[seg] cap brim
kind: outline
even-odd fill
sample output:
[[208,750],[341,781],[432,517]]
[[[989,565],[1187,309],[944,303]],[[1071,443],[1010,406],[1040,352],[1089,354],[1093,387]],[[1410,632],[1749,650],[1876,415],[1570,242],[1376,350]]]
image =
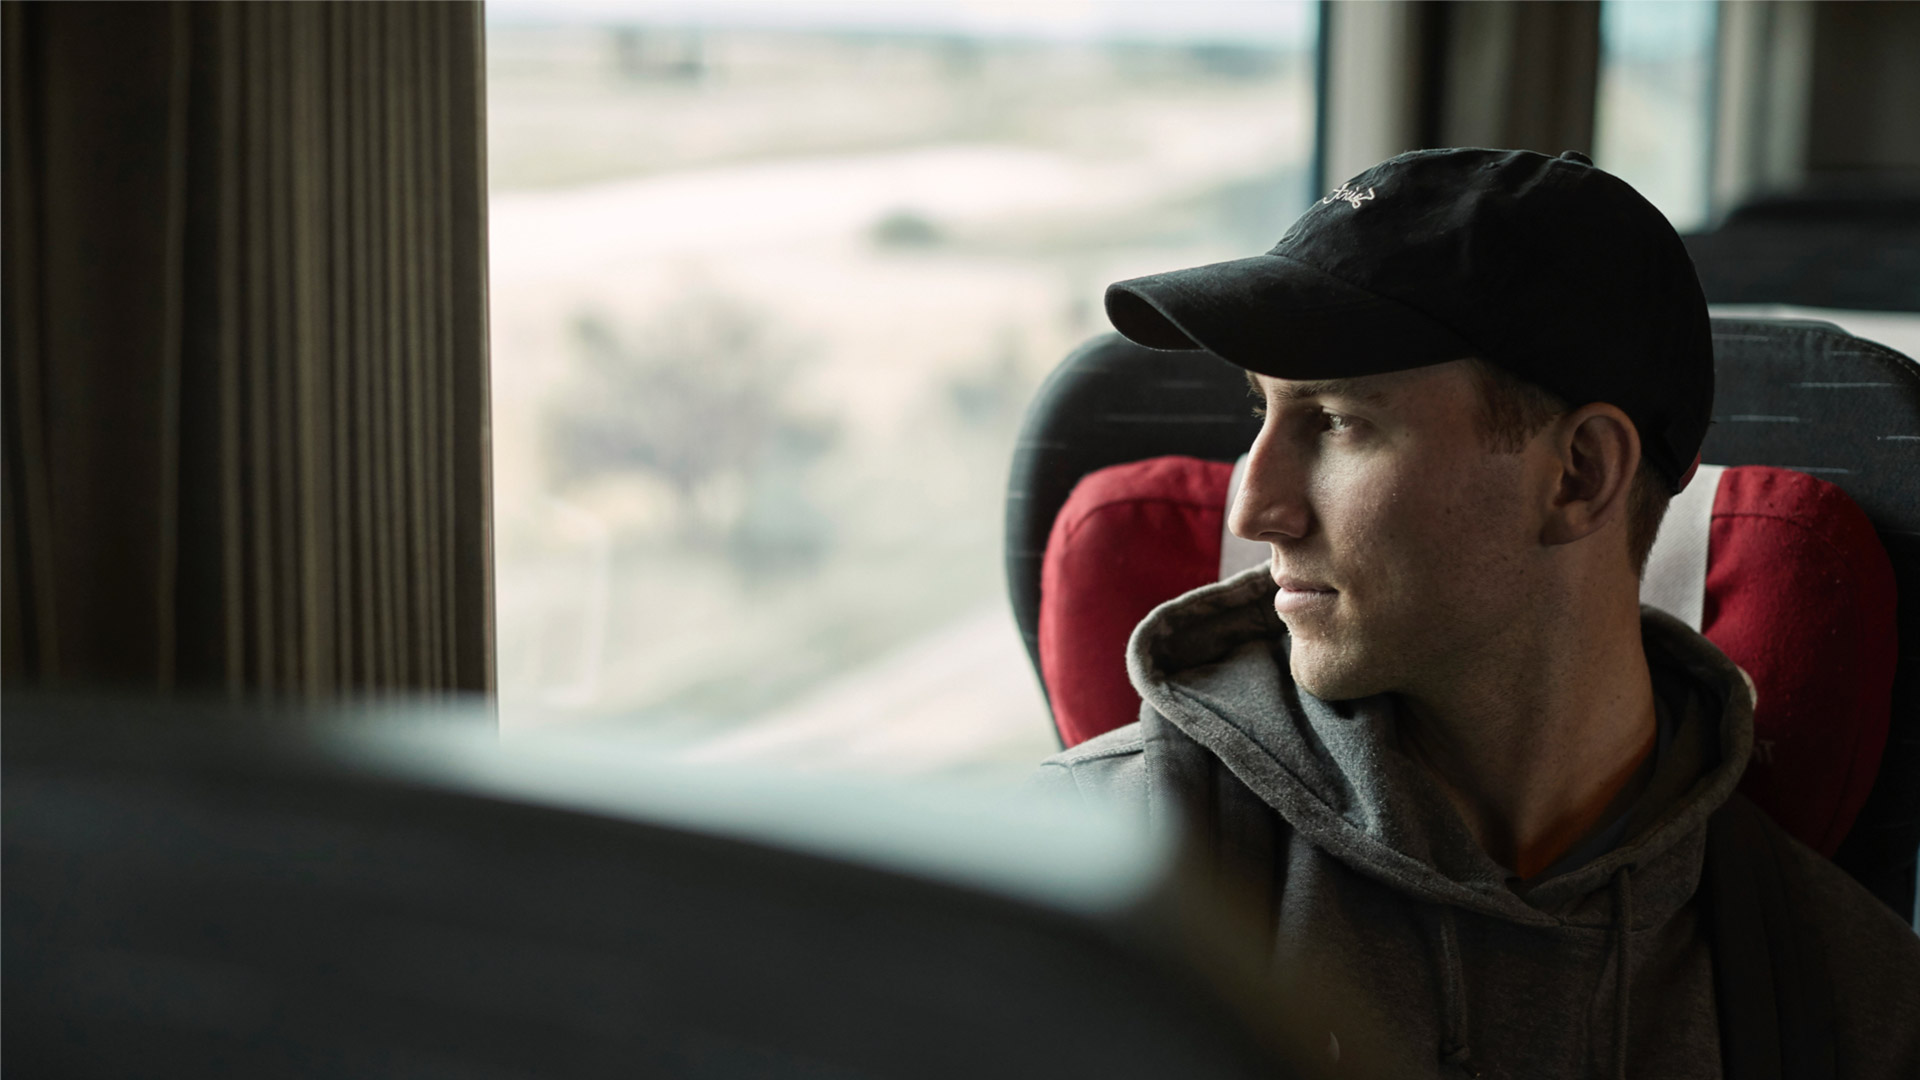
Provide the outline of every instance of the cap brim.
[[1289,379],[1320,379],[1358,376],[1420,367],[1478,355],[1480,350],[1440,322],[1408,306],[1348,284],[1312,266],[1286,256],[1267,254],[1121,281],[1108,287],[1104,301],[1110,321],[1123,336],[1152,349],[1203,350],[1253,372]]

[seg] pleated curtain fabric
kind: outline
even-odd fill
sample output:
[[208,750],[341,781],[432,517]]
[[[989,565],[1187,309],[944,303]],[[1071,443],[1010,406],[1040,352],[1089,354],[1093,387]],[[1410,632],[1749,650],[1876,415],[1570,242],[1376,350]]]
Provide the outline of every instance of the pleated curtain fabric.
[[268,693],[320,699],[384,691],[491,691],[493,666],[489,534],[483,27],[479,3],[7,3],[4,8],[4,574],[5,685]]
[[1419,6],[1425,75],[1420,88],[1417,141],[1420,146],[1475,146],[1529,149],[1553,155],[1569,150],[1593,152],[1600,49],[1600,3],[1596,0],[1562,0],[1551,4],[1526,0],[1447,0]]

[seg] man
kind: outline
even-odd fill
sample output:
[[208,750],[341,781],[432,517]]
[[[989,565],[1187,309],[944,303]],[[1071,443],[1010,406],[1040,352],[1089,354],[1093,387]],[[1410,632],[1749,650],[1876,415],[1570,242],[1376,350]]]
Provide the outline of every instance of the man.
[[[1579,155],[1449,149],[1408,154],[1374,167],[1318,202],[1267,255],[1120,282],[1106,296],[1113,325],[1143,346],[1206,350],[1248,370],[1265,415],[1230,522],[1235,534],[1271,545],[1271,565],[1170,601],[1135,630],[1127,664],[1144,703],[1140,721],[1050,759],[1042,781],[1086,795],[1126,799],[1192,831],[1212,865],[1263,904],[1275,969],[1301,985],[1323,979],[1359,986],[1360,995],[1324,1009],[1329,1056],[1365,1060],[1388,1075],[1717,1077],[1745,1071],[1754,1051],[1778,1057],[1777,1075],[1920,1076],[1920,940],[1877,900],[1733,794],[1752,744],[1752,685],[1713,645],[1678,621],[1638,604],[1638,579],[1667,500],[1689,480],[1709,421],[1713,367],[1706,306],[1680,239],[1650,203]],[[1727,887],[1717,908],[1701,882],[1713,865],[1772,871],[1796,917],[1753,941],[1785,997],[1727,974],[1753,968],[1746,944],[1728,944],[1748,886]]]

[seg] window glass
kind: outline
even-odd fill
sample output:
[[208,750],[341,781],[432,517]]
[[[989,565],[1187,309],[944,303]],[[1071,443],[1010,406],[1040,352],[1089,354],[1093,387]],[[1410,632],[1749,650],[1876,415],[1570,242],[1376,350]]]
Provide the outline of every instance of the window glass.
[[639,733],[711,759],[763,757],[901,773],[1025,769],[1055,747],[1045,707],[1004,598],[1001,551],[1004,486],[1020,415],[1037,382],[1077,343],[1107,330],[1100,292],[1114,278],[1265,250],[1307,203],[1313,116],[1313,4],[514,3],[487,5],[495,530],[501,720],[506,731],[565,724]]
[[1601,54],[1595,163],[1628,181],[1684,232],[1697,230],[1707,223],[1714,120],[1713,116],[1718,4],[1712,0],[1605,0],[1601,7]]

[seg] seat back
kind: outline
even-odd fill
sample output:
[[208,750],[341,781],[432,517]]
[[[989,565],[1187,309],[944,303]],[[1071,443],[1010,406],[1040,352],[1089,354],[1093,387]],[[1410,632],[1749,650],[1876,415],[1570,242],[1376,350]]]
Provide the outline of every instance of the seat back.
[[1714,320],[1717,380],[1713,418],[1702,456],[1717,463],[1768,465],[1810,474],[1839,486],[1868,515],[1893,567],[1898,597],[1909,598],[1896,608],[1898,646],[1889,729],[1878,778],[1835,861],[1900,912],[1915,911],[1916,850],[1920,848],[1920,365],[1890,349],[1852,336],[1830,324],[1803,320]]
[[1250,446],[1259,428],[1242,370],[1204,353],[1151,351],[1111,333],[1091,340],[1070,354],[1047,378],[1028,407],[1012,461],[1006,505],[1004,559],[1011,602],[1023,640],[1037,674],[1040,670],[1038,633],[1042,568],[1049,533],[1063,503],[1083,477],[1106,466],[1174,454],[1231,462]]
[[[1716,320],[1714,325],[1719,391],[1704,457],[1728,465],[1768,465],[1800,471],[1839,486],[1865,511],[1892,563],[1901,592],[1920,597],[1920,376],[1911,360],[1826,324],[1780,320]],[[1118,462],[1162,454],[1184,454],[1226,464],[1239,455],[1257,432],[1240,371],[1202,354],[1154,352],[1109,336],[1080,349],[1055,373],[1030,412],[1009,495],[1008,571],[1015,609],[1037,671],[1040,667],[1040,571],[1047,531],[1081,475]],[[1835,860],[1899,911],[1913,911],[1916,846],[1920,844],[1920,659],[1915,658],[1920,603],[1903,609],[1890,731],[1879,776]],[[1153,391],[1164,383],[1178,386],[1179,397]],[[1231,466],[1198,471],[1220,474]]]
[[1782,304],[1867,311],[1920,311],[1920,194],[1843,192],[1827,198],[1815,193],[1766,197],[1737,209],[1714,231],[1683,238],[1710,304]]

